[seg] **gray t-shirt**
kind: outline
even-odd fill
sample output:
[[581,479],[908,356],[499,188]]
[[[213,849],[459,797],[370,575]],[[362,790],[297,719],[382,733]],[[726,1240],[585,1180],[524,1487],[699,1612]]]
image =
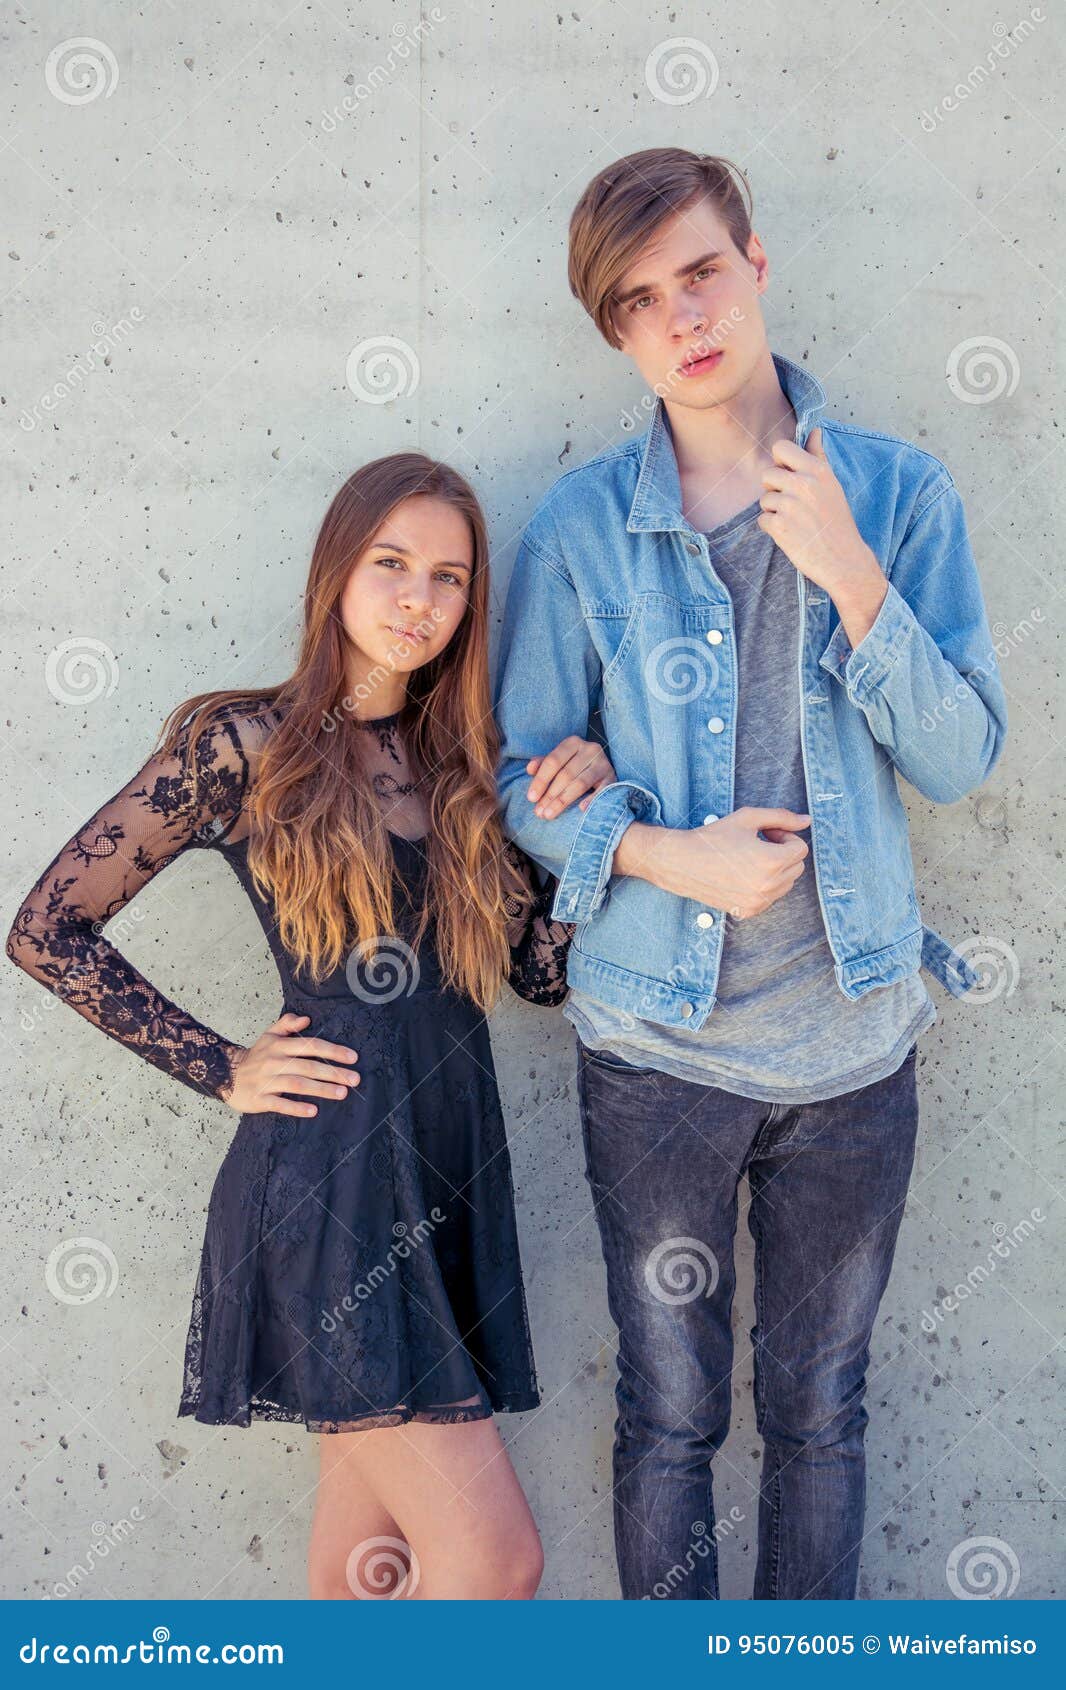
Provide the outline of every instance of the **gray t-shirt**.
[[[692,1031],[638,1019],[574,989],[563,1008],[587,1047],[609,1049],[627,1061],[758,1100],[791,1103],[817,1101],[864,1086],[897,1070],[918,1036],[934,1023],[938,1014],[919,973],[851,1000],[839,990],[819,904],[813,858],[807,855],[802,876],[769,910],[743,921],[727,917],[716,1002],[702,1028]],[[715,569],[732,598],[737,648],[738,695],[734,806],[770,806],[809,814],[801,747],[798,654],[800,628],[797,570],[757,522],[761,507],[758,501],[707,534]]]

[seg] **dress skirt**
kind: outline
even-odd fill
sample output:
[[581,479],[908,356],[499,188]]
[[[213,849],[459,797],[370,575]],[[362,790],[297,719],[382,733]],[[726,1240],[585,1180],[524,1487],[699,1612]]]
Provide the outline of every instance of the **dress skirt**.
[[213,1185],[186,1349],[180,1412],[203,1422],[247,1427],[253,1417],[303,1423],[310,1432],[344,1432],[413,1421],[456,1422],[534,1408],[540,1402],[521,1274],[508,1147],[485,1017],[468,998],[447,988],[424,963],[414,980],[354,993],[347,977],[311,995],[289,985],[284,1008],[312,1018],[304,1033],[355,1048],[360,1081],[343,1100],[316,1098],[317,1116],[243,1115]]

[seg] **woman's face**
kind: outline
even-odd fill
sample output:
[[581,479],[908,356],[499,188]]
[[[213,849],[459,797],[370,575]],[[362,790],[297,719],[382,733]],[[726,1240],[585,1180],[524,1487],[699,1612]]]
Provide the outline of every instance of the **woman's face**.
[[473,537],[465,517],[444,499],[422,493],[405,499],[391,511],[352,567],[340,600],[340,614],[345,633],[373,672],[383,665],[389,673],[404,675],[417,669],[443,652],[463,619],[469,598],[474,559]]

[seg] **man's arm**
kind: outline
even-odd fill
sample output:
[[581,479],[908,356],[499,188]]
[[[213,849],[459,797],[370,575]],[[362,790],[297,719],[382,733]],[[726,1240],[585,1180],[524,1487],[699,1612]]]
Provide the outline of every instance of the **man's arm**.
[[935,802],[955,802],[986,780],[1002,750],[1007,724],[1006,706],[961,499],[946,470],[907,529],[893,564],[885,598],[871,627],[853,651],[842,621],[838,624],[819,662],[844,688],[899,771],[923,795]]
[[502,744],[498,784],[505,829],[528,854],[557,878],[558,886],[551,914],[556,919],[577,923],[594,914],[607,896],[617,845],[635,819],[661,820],[658,796],[638,783],[621,780],[599,789],[584,812],[573,805],[553,819],[538,817],[528,797],[528,760],[548,753],[570,734],[586,737],[600,682],[600,663],[590,638],[574,585],[564,564],[526,532],[517,555],[508,591],[498,662],[494,709]]

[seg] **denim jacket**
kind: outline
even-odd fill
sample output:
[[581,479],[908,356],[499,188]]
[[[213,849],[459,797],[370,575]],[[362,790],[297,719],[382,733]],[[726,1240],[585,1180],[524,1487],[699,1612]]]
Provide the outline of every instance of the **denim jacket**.
[[[577,925],[568,960],[568,982],[601,1001],[660,1024],[699,1028],[713,1009],[725,927],[724,913],[611,869],[615,847],[631,821],[689,829],[732,812],[738,685],[731,599],[712,566],[706,539],[682,515],[680,481],[662,398],[645,435],[610,448],[560,477],[538,504],[520,542],[506,602],[494,706],[502,741],[499,788],[506,832],[558,880],[552,915]],[[777,377],[797,416],[796,441],[802,445],[816,424],[861,534],[890,581],[875,623],[853,651],[830,596],[796,571],[801,633],[795,658],[812,857],[821,912],[840,990],[852,1000],[925,967],[953,996],[962,997],[980,979],[969,960],[921,920],[899,775],[937,804],[959,801],[983,782],[999,758],[1006,731],[1006,707],[960,496],[941,461],[899,438],[825,417],[826,391],[808,371],[774,352]],[[552,820],[535,816],[525,763],[571,733],[585,736],[597,710],[617,776],[582,813],[575,804]]]

